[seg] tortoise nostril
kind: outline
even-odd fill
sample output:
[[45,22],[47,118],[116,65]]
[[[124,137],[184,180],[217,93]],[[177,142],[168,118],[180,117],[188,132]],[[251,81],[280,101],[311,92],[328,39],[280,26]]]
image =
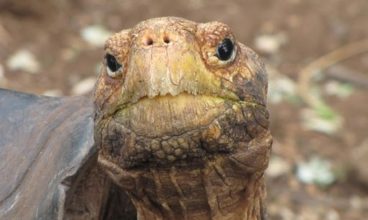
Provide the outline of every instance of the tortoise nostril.
[[149,46],[153,44],[153,39],[149,37],[145,38],[145,42],[144,40],[145,45]]
[[164,36],[163,41],[165,42],[163,43],[169,44],[170,42],[170,40],[168,36]]

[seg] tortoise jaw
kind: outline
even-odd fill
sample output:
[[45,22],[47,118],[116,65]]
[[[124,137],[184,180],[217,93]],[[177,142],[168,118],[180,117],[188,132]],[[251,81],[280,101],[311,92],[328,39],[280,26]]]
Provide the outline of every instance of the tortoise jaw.
[[186,94],[181,94],[174,97],[168,96],[151,99],[147,98],[117,112],[106,124],[102,130],[101,152],[106,158],[110,158],[122,167],[127,168],[145,167],[149,166],[162,167],[176,165],[185,166],[197,159],[201,161],[214,154],[231,152],[235,143],[241,141],[247,141],[251,138],[244,129],[245,123],[244,116],[239,103],[221,98],[209,96],[194,96]]
[[[161,97],[153,99],[145,99],[127,108],[120,110],[112,117],[99,124],[97,131],[103,135],[97,141],[100,148],[100,154],[124,169],[141,169],[147,167],[154,167],[161,168],[175,166],[185,167],[196,166],[203,161],[220,154],[229,154],[244,146],[260,132],[264,131],[268,125],[261,122],[267,121],[267,115],[260,114],[254,115],[254,112],[263,112],[259,108],[265,108],[253,104],[231,101],[216,97],[208,96],[193,96],[185,94],[175,97]],[[199,163],[193,164],[194,159]],[[257,111],[251,110],[257,107]]]

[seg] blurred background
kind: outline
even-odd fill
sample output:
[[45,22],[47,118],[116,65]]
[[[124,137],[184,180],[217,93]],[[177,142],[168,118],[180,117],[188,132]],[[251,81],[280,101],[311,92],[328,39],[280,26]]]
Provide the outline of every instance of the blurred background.
[[268,210],[271,220],[312,220],[367,219],[368,213],[368,0],[308,0],[259,0],[255,1],[227,0],[190,0],[186,1],[114,0],[107,1],[89,0],[27,0],[0,0],[0,87],[53,96],[76,95],[85,93],[91,90],[101,66],[104,40],[112,33],[131,27],[144,19],[161,16],[177,16],[200,22],[217,20],[229,24],[238,40],[252,48],[263,57],[269,73],[269,105],[271,116],[271,128],[275,139],[269,168],[267,172],[268,192]]

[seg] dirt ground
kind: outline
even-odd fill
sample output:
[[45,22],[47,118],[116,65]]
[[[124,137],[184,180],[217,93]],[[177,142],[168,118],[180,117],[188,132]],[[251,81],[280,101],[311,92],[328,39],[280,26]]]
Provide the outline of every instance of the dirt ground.
[[[271,81],[276,84],[278,79],[286,77],[288,84],[279,84],[282,89],[298,86],[299,73],[303,67],[327,53],[347,44],[368,38],[368,0],[308,0],[260,0],[256,1],[192,0],[175,2],[168,0],[152,1],[148,0],[136,1],[130,0],[122,1],[74,0],[76,1],[36,0],[22,1],[0,0],[0,87],[40,94],[73,95],[73,87],[85,79],[96,76],[104,54],[101,46],[93,46],[81,38],[81,30],[90,25],[100,25],[112,32],[131,27],[140,21],[149,18],[161,16],[177,16],[200,22],[217,20],[228,24],[233,30],[238,40],[256,50],[264,59],[272,76]],[[310,92],[317,88],[328,105],[341,118],[340,129],[329,132],[312,130],[303,123],[313,116],[303,114],[310,109],[297,94],[291,94],[295,99],[269,100],[272,130],[275,140],[270,167],[267,177],[268,187],[268,210],[270,219],[296,220],[312,220],[367,219],[368,213],[368,118],[368,53],[362,53],[336,65],[344,68],[343,74],[349,79],[341,81],[330,75],[325,71],[321,71],[311,85]],[[333,175],[333,181],[320,183],[306,181],[298,173],[303,165],[314,158],[329,163],[316,169],[324,170],[324,166],[331,167],[331,171],[323,176]],[[19,50],[26,50],[32,53],[39,63],[39,67],[35,73],[9,68],[8,61],[11,56]],[[335,94],[322,92],[336,84],[349,85],[349,94],[342,98]],[[256,43],[263,36],[269,36],[272,43],[277,44],[276,49],[265,49]],[[349,80],[355,74],[362,74],[359,83]]]

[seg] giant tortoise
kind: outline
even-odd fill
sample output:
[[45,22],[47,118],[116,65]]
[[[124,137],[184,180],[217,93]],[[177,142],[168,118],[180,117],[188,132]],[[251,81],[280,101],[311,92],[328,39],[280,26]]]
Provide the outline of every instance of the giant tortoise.
[[267,77],[264,66],[253,51],[237,41],[227,25],[219,22],[197,23],[176,17],[165,17],[143,21],[133,28],[116,33],[108,39],[105,45],[104,66],[99,76],[92,94],[75,97],[47,97],[0,89],[0,220],[45,219],[239,219],[246,220],[265,219],[265,196],[264,173],[268,163],[272,140],[269,130],[268,112],[266,107]]

